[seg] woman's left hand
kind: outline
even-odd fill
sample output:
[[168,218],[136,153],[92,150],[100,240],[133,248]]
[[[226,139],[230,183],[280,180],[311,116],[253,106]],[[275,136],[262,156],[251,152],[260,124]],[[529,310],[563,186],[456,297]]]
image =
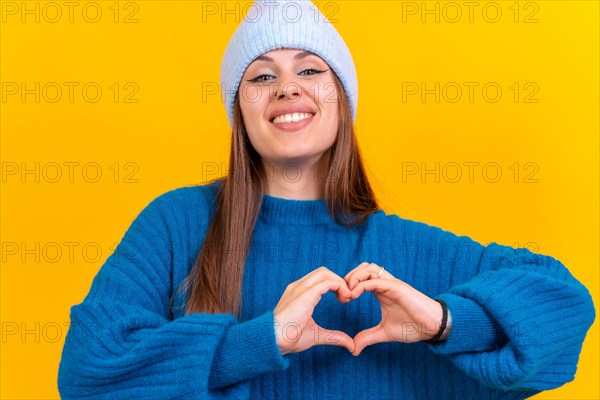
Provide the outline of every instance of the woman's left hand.
[[[384,342],[398,342],[411,343],[429,339],[436,335],[440,327],[442,316],[442,309],[439,303],[415,289],[406,283],[396,278],[384,269],[381,278],[376,278],[381,267],[376,264],[363,262],[344,277],[348,287],[352,292],[352,299],[358,298],[364,291],[371,291],[380,303],[382,319],[378,325],[360,332],[354,337],[355,347],[353,355],[358,356],[366,346]],[[449,332],[451,325],[450,315],[448,315],[447,327],[443,337]]]

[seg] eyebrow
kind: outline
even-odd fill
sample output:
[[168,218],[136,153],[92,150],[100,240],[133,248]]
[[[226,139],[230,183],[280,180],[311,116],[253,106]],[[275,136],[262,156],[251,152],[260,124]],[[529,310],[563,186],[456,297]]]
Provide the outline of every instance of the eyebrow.
[[[312,52],[308,51],[298,52],[294,57],[294,59],[302,59],[308,56],[313,55],[314,55]],[[274,61],[273,58],[264,55],[260,55],[262,56],[257,57],[255,61],[257,60],[273,62]]]

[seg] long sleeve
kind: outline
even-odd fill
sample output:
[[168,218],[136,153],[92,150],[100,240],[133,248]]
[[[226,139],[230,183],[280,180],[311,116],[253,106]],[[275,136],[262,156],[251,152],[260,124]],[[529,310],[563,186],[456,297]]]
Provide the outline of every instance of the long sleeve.
[[413,223],[413,229],[405,229],[405,240],[415,244],[417,250],[412,253],[415,266],[436,275],[439,291],[432,296],[445,301],[452,316],[452,330],[446,342],[427,346],[434,352],[448,356],[456,366],[470,376],[490,387],[506,390],[525,390],[538,391],[556,388],[574,379],[580,351],[587,332],[595,318],[595,310],[589,291],[554,257],[534,253],[524,248],[515,248],[494,243],[484,246],[470,239],[424,223]]
[[195,313],[170,320],[170,299],[172,294],[174,253],[178,248],[176,241],[190,232],[184,230],[194,224],[176,221],[191,213],[173,206],[180,196],[176,190],[161,195],[144,208],[130,226],[115,251],[106,261],[94,279],[88,294],[82,302],[71,307],[71,324],[65,342],[59,367],[58,384],[60,394],[63,399],[83,398],[90,399],[108,398],[112,399],[157,398],[246,399],[249,395],[249,379],[260,374],[284,369],[289,366],[287,359],[281,355],[276,345],[272,310],[251,320],[240,323],[230,314],[213,314]]

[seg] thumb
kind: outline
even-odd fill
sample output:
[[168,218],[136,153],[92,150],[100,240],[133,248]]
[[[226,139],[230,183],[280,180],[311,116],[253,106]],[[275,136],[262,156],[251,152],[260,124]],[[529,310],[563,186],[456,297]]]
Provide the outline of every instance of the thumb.
[[382,327],[378,324],[377,326],[364,330],[358,333],[354,338],[355,348],[352,354],[355,356],[361,355],[360,354],[364,348],[370,345],[378,343],[389,342],[389,338]]
[[332,330],[323,328],[316,324],[317,330],[316,345],[334,345],[344,347],[352,353],[355,347],[353,339],[345,333],[341,331],[337,330]]

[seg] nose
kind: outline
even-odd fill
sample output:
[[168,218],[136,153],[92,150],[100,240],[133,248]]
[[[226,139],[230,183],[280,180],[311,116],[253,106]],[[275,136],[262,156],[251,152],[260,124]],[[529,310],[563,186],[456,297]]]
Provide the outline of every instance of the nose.
[[282,98],[288,98],[291,100],[296,100],[302,93],[302,88],[299,82],[295,78],[294,74],[282,73],[280,76],[279,84],[274,85],[273,89],[274,91],[274,99],[279,100]]

